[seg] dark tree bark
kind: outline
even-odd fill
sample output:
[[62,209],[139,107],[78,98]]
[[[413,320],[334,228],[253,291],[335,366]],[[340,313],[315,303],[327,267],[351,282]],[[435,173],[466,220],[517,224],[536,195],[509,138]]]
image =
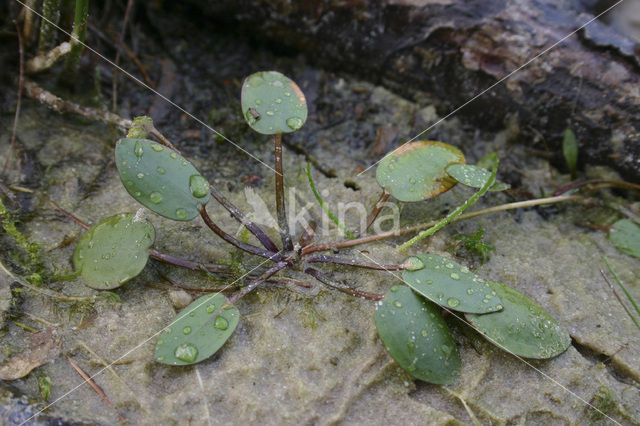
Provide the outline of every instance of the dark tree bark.
[[[215,2],[191,0],[215,19],[232,23],[261,38],[302,52],[320,64],[352,72],[408,96],[417,91],[437,99],[440,114],[444,115],[472,98],[592,18],[597,11],[589,9],[589,1],[569,0],[380,0],[376,1],[358,0],[224,0]],[[546,145],[561,159],[562,132],[570,125],[579,139],[581,160],[593,163],[611,165],[630,180],[640,178],[640,44],[597,19],[585,29],[570,37],[533,62],[462,109],[458,113],[483,129],[502,127],[506,115],[517,113],[522,129],[531,129],[531,142],[535,130],[544,136]]]

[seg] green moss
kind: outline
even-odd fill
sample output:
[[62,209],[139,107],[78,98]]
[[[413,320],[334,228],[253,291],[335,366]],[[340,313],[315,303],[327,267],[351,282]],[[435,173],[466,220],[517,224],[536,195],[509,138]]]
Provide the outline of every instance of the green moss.
[[[41,244],[32,242],[17,229],[16,221],[12,219],[4,204],[0,198],[0,224],[6,233],[28,256],[24,266],[26,271],[30,272],[39,270],[41,269],[40,248]],[[32,278],[35,280],[42,280],[36,273]]]
[[618,404],[612,395],[610,389],[606,386],[600,386],[592,399],[591,405],[597,409],[590,409],[589,416],[591,422],[594,423],[603,420],[605,415],[609,415],[614,410]]

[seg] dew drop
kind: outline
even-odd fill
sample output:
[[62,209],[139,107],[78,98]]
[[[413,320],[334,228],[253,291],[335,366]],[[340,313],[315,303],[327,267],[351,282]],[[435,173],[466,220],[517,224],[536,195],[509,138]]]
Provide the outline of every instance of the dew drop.
[[183,329],[183,334],[187,335],[191,333],[192,329],[190,326],[185,326]]
[[474,290],[470,288],[468,289],[467,290],[467,294],[472,295],[474,292]]
[[303,120],[297,117],[291,117],[286,120],[286,122],[287,126],[293,130],[297,130],[301,128],[303,124]]
[[156,204],[161,202],[163,198],[161,194],[158,192],[154,191],[149,195],[149,199],[154,203],[156,203]]
[[452,350],[451,346],[447,345],[442,345],[441,348],[441,350],[445,356],[449,356]]
[[459,305],[460,303],[460,301],[458,299],[454,298],[448,298],[447,303],[447,305],[451,307],[455,307]]
[[178,218],[182,219],[186,218],[187,214],[186,210],[182,208],[178,208],[175,213]]
[[225,330],[227,329],[229,324],[228,323],[227,319],[219,315],[215,318],[214,323],[214,327],[220,330]]
[[209,184],[206,179],[202,176],[198,174],[199,175],[192,175],[190,178],[190,189],[193,196],[197,198],[202,198],[206,196],[209,192]]
[[259,75],[255,74],[257,75],[252,75],[247,81],[248,84],[253,87],[257,87],[263,84],[264,83],[264,79]]
[[206,312],[210,314],[214,312],[215,311],[215,307],[212,305],[210,305],[206,307]]
[[395,285],[391,287],[390,290],[392,292],[397,292],[399,288],[399,286]]
[[256,99],[255,102],[256,105],[261,105],[262,101],[260,99]]
[[143,143],[140,141],[136,141],[135,145],[134,146],[134,152],[136,156],[140,158],[141,156],[142,158],[144,150]]
[[194,362],[197,358],[198,352],[197,348],[192,344],[188,343],[184,343],[178,346],[177,346],[174,352],[175,357],[180,360],[185,362],[190,363]]
[[142,179],[144,176],[144,174],[143,173],[139,173],[136,175],[138,179]]
[[450,277],[455,280],[459,280],[460,278],[459,274],[458,274],[454,272],[450,274]]
[[171,158],[173,159],[177,159],[178,157],[177,153],[173,152],[170,155]]
[[281,104],[282,103],[282,99],[280,98],[276,98],[274,102],[277,104]]
[[166,173],[165,169],[164,169],[161,167],[157,167],[157,169],[156,169],[159,174],[164,175]]
[[406,265],[406,269],[410,271],[414,271],[419,270],[424,268],[425,266],[423,261],[417,257],[411,257],[407,260]]
[[162,145],[154,143],[154,144],[151,145],[153,150],[157,152],[163,151],[164,149],[164,147]]

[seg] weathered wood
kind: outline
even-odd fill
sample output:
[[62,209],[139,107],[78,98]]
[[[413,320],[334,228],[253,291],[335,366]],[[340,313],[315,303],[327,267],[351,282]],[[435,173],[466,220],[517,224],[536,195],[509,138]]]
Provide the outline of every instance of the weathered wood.
[[[356,73],[360,76],[385,85],[408,96],[418,93],[429,95],[436,101],[441,115],[446,115],[591,19],[595,11],[570,0],[380,0],[376,1],[270,0],[227,0],[215,2],[191,0],[214,19],[230,22],[261,38],[304,53],[320,64]],[[611,165],[629,179],[640,178],[640,44],[597,19],[585,29],[570,37],[541,57],[459,111],[459,115],[486,129],[502,127],[506,115],[517,113],[524,136],[520,141],[549,147],[560,160],[562,134],[567,125],[573,129],[579,139],[581,161]],[[538,133],[544,136],[544,144],[534,136]]]

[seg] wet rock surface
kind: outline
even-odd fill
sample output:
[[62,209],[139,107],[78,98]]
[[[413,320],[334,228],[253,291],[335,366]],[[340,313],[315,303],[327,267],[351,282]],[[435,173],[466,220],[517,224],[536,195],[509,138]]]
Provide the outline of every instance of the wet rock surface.
[[[140,276],[115,291],[122,303],[102,299],[88,306],[59,302],[27,292],[15,310],[33,327],[44,328],[32,315],[55,326],[63,342],[63,353],[72,357],[89,374],[102,373],[94,378],[120,412],[133,424],[334,423],[407,424],[471,422],[470,412],[483,423],[556,423],[581,424],[600,419],[585,403],[593,404],[624,425],[640,422],[640,335],[600,277],[601,257],[606,255],[636,298],[640,299],[640,262],[615,250],[603,232],[580,226],[581,206],[563,206],[499,213],[451,225],[413,249],[449,256],[450,237],[460,232],[471,233],[480,226],[486,228],[486,240],[497,248],[479,274],[517,288],[538,303],[568,329],[575,343],[567,352],[549,361],[524,361],[499,351],[449,317],[462,357],[462,372],[455,383],[447,388],[414,381],[390,359],[377,336],[373,319],[374,304],[317,286],[312,289],[264,288],[240,301],[241,320],[235,333],[215,356],[195,366],[175,368],[152,361],[156,335],[186,302],[183,294],[178,299],[164,276],[181,285],[199,287],[210,285],[204,276],[151,262]],[[172,99],[267,164],[272,164],[271,139],[252,133],[242,121],[239,105],[239,83],[244,76],[261,69],[278,69],[293,78],[304,90],[311,109],[306,126],[285,139],[285,186],[294,190],[287,198],[290,209],[308,206],[307,217],[322,222],[321,212],[303,173],[307,158],[319,166],[312,168],[316,185],[329,205],[337,209],[340,202],[359,201],[371,207],[380,191],[372,172],[357,174],[386,152],[440,118],[432,102],[414,102],[366,81],[311,66],[301,56],[276,55],[260,44],[191,27],[187,34],[172,16],[150,15],[154,27],[164,24],[162,35],[139,34],[157,79],[164,71],[160,59],[173,61]],[[35,191],[23,205],[21,229],[33,240],[45,244],[47,263],[70,271],[74,244],[60,244],[81,232],[81,228],[55,213],[47,203],[51,199],[86,222],[95,223],[118,212],[134,212],[140,207],[123,188],[113,162],[113,146],[120,133],[105,126],[50,111],[35,101],[25,100],[18,130],[19,153],[8,178]],[[273,172],[170,106],[161,108],[155,96],[128,81],[120,86],[121,116],[138,115],[156,105],[156,126],[176,144],[197,168],[235,203],[254,215],[274,204]],[[460,147],[470,163],[495,150],[501,158],[500,179],[523,191],[548,193],[570,180],[525,143],[513,143],[525,138],[516,119],[505,120],[497,131],[486,131],[453,118],[437,128],[428,136]],[[61,357],[35,370],[51,378],[52,415],[100,424],[114,424],[117,415],[84,385],[65,358]],[[172,222],[149,213],[157,233],[156,248],[188,258],[216,262],[230,260],[231,248],[206,230],[199,218],[190,223]],[[402,225],[437,218],[466,199],[472,192],[458,187],[434,200],[402,206]],[[337,267],[334,276],[366,291],[384,292],[399,281],[391,274]],[[28,346],[29,334],[10,320],[3,327],[1,363]],[[404,260],[393,248],[398,240],[367,245],[368,256],[387,264]],[[7,154],[13,112],[5,105],[0,120],[0,165]],[[50,289],[69,295],[88,296],[97,294],[77,279],[48,285]],[[44,406],[34,374],[13,382],[16,390]],[[212,201],[209,210],[215,221],[233,234],[239,226]],[[478,204],[482,207],[511,201],[506,194],[490,194]],[[586,168],[587,177],[616,175],[610,168]],[[319,239],[341,238],[336,228],[330,225]],[[356,228],[359,218],[346,213],[347,226]],[[473,257],[460,257],[458,263],[479,266]],[[0,92],[15,90],[8,81]],[[358,251],[344,251],[363,261]]]

